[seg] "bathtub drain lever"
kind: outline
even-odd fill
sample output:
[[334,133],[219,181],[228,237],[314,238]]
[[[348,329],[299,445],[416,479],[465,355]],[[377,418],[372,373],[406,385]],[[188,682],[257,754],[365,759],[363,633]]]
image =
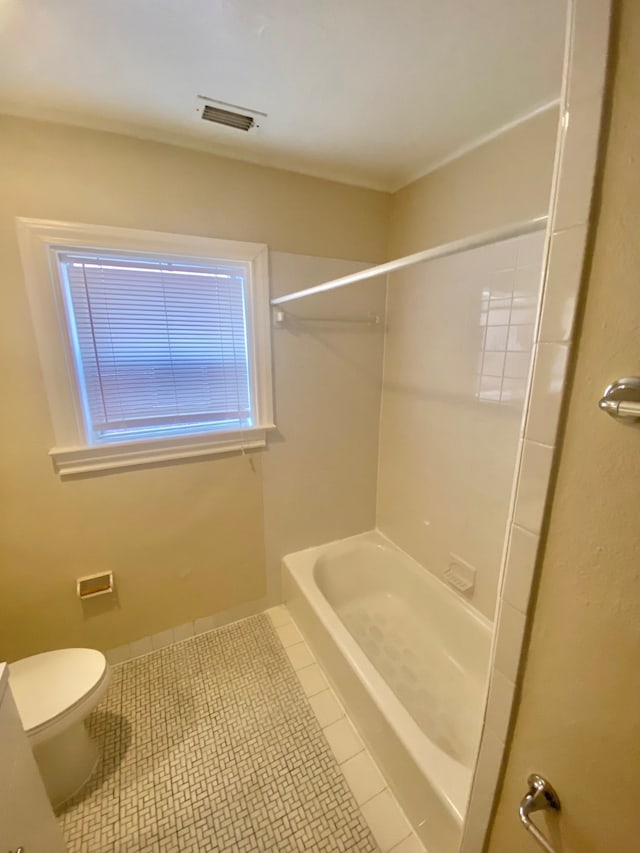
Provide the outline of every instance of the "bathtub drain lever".
[[530,818],[531,813],[540,810],[547,810],[560,811],[560,801],[552,785],[544,777],[534,773],[528,777],[529,790],[520,802],[519,811],[520,820],[523,825],[533,836],[541,847],[549,853],[557,853]]

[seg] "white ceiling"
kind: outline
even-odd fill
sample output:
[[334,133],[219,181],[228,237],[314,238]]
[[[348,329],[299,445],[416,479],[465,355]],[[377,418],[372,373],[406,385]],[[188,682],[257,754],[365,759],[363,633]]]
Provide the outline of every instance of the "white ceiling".
[[[565,17],[563,0],[0,0],[0,112],[50,119],[183,144],[242,159],[391,191],[419,176],[454,152],[559,97]],[[201,120],[195,109],[198,94],[266,112],[269,116],[256,134],[222,128]]]

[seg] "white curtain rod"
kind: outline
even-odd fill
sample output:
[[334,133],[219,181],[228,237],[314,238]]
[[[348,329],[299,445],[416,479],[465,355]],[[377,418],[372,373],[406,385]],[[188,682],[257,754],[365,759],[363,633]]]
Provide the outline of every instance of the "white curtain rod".
[[448,256],[496,242],[543,229],[548,221],[546,215],[463,238],[428,249],[351,274],[302,290],[291,293],[271,300],[271,305],[279,305],[305,297],[338,288],[395,271],[414,264]]

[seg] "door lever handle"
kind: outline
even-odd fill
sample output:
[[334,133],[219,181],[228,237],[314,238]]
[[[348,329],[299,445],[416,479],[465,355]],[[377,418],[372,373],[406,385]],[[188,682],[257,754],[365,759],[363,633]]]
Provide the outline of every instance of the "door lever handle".
[[541,847],[549,853],[557,853],[541,832],[532,821],[530,815],[534,812],[542,810],[560,811],[561,806],[559,798],[553,787],[544,777],[534,773],[528,777],[529,790],[520,802],[519,811],[520,820],[524,827],[536,840]]

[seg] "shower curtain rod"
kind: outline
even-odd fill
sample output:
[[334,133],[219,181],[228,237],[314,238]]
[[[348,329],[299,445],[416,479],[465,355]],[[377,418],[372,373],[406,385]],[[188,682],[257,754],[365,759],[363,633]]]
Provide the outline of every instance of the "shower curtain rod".
[[375,266],[302,290],[272,299],[271,305],[276,306],[308,296],[338,288],[371,278],[389,273],[421,262],[449,256],[486,245],[540,230],[546,226],[547,216],[545,215],[453,241]]

